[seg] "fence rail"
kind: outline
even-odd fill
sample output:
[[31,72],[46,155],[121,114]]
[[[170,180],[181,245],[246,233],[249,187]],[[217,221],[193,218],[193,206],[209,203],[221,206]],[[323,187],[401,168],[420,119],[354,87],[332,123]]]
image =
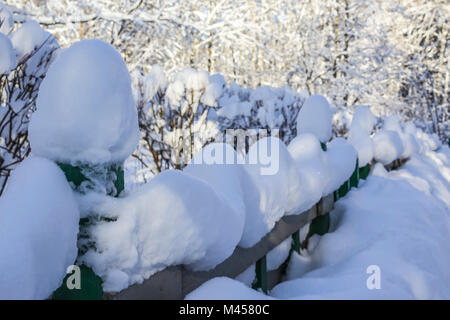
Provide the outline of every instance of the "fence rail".
[[[317,217],[322,216],[328,213],[333,209],[334,203],[334,195],[330,194],[322,199],[310,209],[297,215],[293,215],[285,216],[277,222],[275,226],[270,233],[266,234],[257,244],[250,248],[245,248],[237,247],[231,256],[213,269],[209,271],[200,271],[196,272],[188,270],[183,266],[175,266],[167,268],[155,274],[141,284],[134,285],[116,294],[104,294],[104,299],[131,299],[135,300],[158,299],[182,299],[189,293],[197,288],[205,282],[215,277],[223,276],[234,278],[264,257],[267,253],[308,223],[313,221]],[[270,289],[280,281],[284,269],[282,265],[276,270],[272,270],[265,275],[268,289]]]

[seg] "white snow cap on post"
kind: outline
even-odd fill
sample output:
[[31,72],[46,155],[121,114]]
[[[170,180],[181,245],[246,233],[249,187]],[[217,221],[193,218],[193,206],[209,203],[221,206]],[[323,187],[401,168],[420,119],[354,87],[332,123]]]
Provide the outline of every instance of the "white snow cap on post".
[[373,159],[374,149],[373,142],[370,136],[376,122],[376,118],[373,114],[368,106],[362,105],[356,108],[354,113],[350,127],[349,133],[348,140],[358,152],[359,167],[362,167],[366,165]]
[[63,51],[50,67],[46,76],[41,85],[37,101],[37,111],[32,115],[29,128],[31,148],[33,154],[68,163],[82,162],[94,164],[122,162],[134,151],[138,143],[139,133],[136,108],[133,98],[129,73],[122,57],[112,46],[102,41],[96,39],[80,41]]
[[320,95],[311,95],[305,102],[299,112],[297,120],[297,136],[303,133],[312,133],[318,138],[320,142],[327,142],[331,138],[332,122],[332,111],[326,98]]

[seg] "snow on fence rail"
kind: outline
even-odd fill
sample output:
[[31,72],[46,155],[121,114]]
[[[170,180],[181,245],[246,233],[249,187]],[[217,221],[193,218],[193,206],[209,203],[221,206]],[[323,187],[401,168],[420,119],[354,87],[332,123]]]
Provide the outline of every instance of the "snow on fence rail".
[[[104,297],[127,298],[180,298],[206,280],[217,275],[227,275],[243,279],[257,277],[252,286],[266,290],[272,285],[267,283],[264,270],[278,270],[290,254],[292,234],[292,250],[313,247],[317,236],[327,231],[332,200],[344,196],[352,186],[356,186],[360,175],[367,175],[369,162],[376,161],[388,165],[397,159],[406,159],[414,153],[437,147],[437,141],[411,125],[401,125],[395,116],[386,119],[385,128],[371,137],[374,121],[369,109],[364,107],[356,109],[348,140],[341,138],[331,139],[331,111],[326,98],[316,95],[309,97],[300,110],[297,122],[297,135],[287,146],[275,136],[269,136],[258,140],[243,153],[222,142],[209,144],[197,153],[183,171],[167,170],[157,175],[148,183],[133,190],[124,190],[123,162],[136,148],[139,136],[137,114],[132,97],[130,77],[122,57],[109,45],[97,40],[84,40],[63,51],[51,66],[41,86],[37,102],[37,111],[32,115],[29,129],[32,156],[18,167],[0,200],[0,297],[37,298],[100,298]],[[75,260],[81,267],[81,290],[68,288],[64,269]],[[166,281],[168,277],[178,282],[169,291]],[[277,169],[269,174],[260,174],[272,164]],[[60,168],[75,192],[70,193]],[[250,161],[265,155],[269,161]],[[45,168],[45,175],[37,175],[38,168]],[[21,184],[31,186],[22,194]],[[40,227],[37,231],[33,223],[37,218]],[[227,159],[233,159],[236,164],[228,164]],[[18,247],[11,250],[11,243],[16,243]],[[64,284],[55,291],[57,283]],[[24,197],[28,199],[27,203],[19,200]],[[51,244],[58,244],[56,252]],[[42,257],[53,257],[43,262]]]

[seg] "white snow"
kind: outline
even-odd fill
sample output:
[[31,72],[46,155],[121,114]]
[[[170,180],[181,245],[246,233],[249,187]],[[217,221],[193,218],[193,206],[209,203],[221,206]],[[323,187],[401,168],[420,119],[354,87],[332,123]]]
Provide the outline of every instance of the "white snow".
[[19,28],[11,33],[10,38],[16,53],[18,61],[22,59],[27,55],[31,53],[43,43],[51,35],[41,27],[37,21],[31,20],[26,22]]
[[11,12],[6,6],[1,3],[0,4],[0,33],[2,33],[6,35],[8,35],[13,28],[14,26],[14,20],[13,16]]
[[288,258],[291,247],[292,239],[290,236],[283,241],[276,247],[267,253],[266,258],[266,263],[267,271],[275,270],[279,268],[286,260]]
[[0,198],[0,299],[46,299],[61,285],[66,272],[66,268],[74,263],[77,256],[77,238],[79,218],[79,211],[71,190],[62,171],[52,162],[46,159],[37,157],[28,157],[13,172],[4,193]]
[[374,159],[379,162],[385,165],[390,163],[395,160],[401,157],[404,151],[403,143],[400,136],[396,131],[387,130],[383,130],[378,132],[373,136],[374,152]]
[[[279,284],[270,292],[275,298],[290,299],[450,299],[450,277],[448,273],[450,265],[450,151],[446,146],[441,152],[434,153],[429,151],[423,156],[416,155],[400,169],[379,175],[371,175],[361,187],[350,192],[347,197],[337,202],[335,209],[331,214],[334,226],[331,232],[322,237],[318,246],[311,256],[305,258],[302,266],[307,272],[300,278]],[[370,265],[377,265],[381,271],[381,290],[369,290],[365,284],[370,275],[365,272]]]
[[251,115],[251,111],[252,105],[247,101],[240,101],[238,95],[233,95],[229,96],[224,94],[219,100],[219,104],[221,108],[217,110],[217,115],[228,119],[232,119],[235,117],[240,115],[249,116]]
[[354,148],[357,152],[358,155],[359,167],[363,167],[372,161],[374,154],[374,145],[372,140],[370,136],[366,133],[360,130],[350,130],[349,132],[348,141]]
[[[89,208],[91,214],[97,214],[115,219],[113,222],[102,222],[91,227],[89,233],[96,244],[97,250],[91,249],[79,259],[84,262],[104,279],[103,287],[105,291],[112,292],[119,291],[134,283],[140,282],[168,266],[172,265],[183,264],[194,270],[207,270],[213,268],[231,255],[241,238],[241,220],[233,215],[233,209],[222,196],[217,194],[210,185],[181,171],[169,170],[158,175],[147,184],[135,190],[124,198],[103,197]],[[123,281],[127,275],[127,281]]]
[[356,108],[353,115],[352,121],[350,127],[350,131],[354,130],[358,130],[360,129],[369,134],[371,133],[375,125],[377,120],[373,113],[371,111],[369,107],[364,105],[361,105]]
[[288,147],[288,150],[294,160],[298,171],[301,190],[297,210],[300,213],[311,208],[315,204],[319,201],[323,193],[324,188],[327,182],[327,163],[326,156],[321,147],[318,138],[312,134],[301,134],[291,141]]
[[217,107],[217,102],[222,94],[225,86],[225,81],[224,79],[221,75],[217,74],[215,75],[209,76],[208,83],[202,96],[200,100],[200,102],[206,105],[211,106]]
[[[271,136],[259,140],[251,146],[247,155],[245,168],[249,174],[258,193],[256,194],[257,198],[245,194],[244,199],[246,202],[246,221],[243,234],[242,239],[239,245],[243,247],[250,247],[257,243],[260,239],[272,229],[277,221],[286,213],[302,213],[298,211],[302,188],[300,177],[296,169],[296,165],[283,142],[276,138]],[[245,192],[249,192],[248,187]]]
[[373,142],[370,135],[376,122],[376,117],[373,115],[368,106],[358,106],[355,110],[350,127],[348,138],[348,140],[358,152],[359,167],[363,167],[370,162],[373,158]]
[[303,133],[312,133],[318,138],[320,142],[327,142],[331,138],[332,116],[332,112],[330,107],[326,98],[320,95],[311,95],[305,102],[299,112],[297,120],[297,136]]
[[185,300],[264,300],[273,299],[266,295],[250,288],[241,282],[236,280],[225,277],[217,277],[206,282],[185,297]]
[[166,76],[162,67],[158,64],[154,64],[151,69],[149,73],[145,76],[143,80],[144,90],[144,97],[145,101],[150,101],[155,95],[159,90],[164,91],[166,88],[168,82]]
[[3,34],[1,32],[0,35],[0,75],[7,74],[16,67],[16,56],[11,42],[9,38]]
[[[302,256],[294,252],[289,263],[285,281],[275,286],[269,293],[270,297],[249,288],[238,281],[227,278],[214,278],[189,294],[185,299],[265,299],[269,298],[290,299],[450,299],[450,276],[448,272],[450,265],[450,149],[445,145],[437,152],[427,149],[422,155],[416,154],[404,165],[395,171],[387,172],[381,164],[377,163],[372,174],[356,189],[352,189],[345,198],[339,200],[331,214],[331,231],[321,237],[314,250],[302,251]],[[368,285],[375,269],[380,270],[380,289],[369,289]]]
[[325,196],[336,190],[346,181],[350,178],[355,169],[357,156],[356,150],[345,139],[337,137],[333,139],[327,146],[327,150],[325,153],[327,160],[327,183],[323,191],[322,195]]
[[136,109],[132,95],[130,77],[125,64],[121,56],[111,45],[99,40],[84,40],[74,44],[69,48],[63,51],[51,65],[40,87],[37,103],[37,111],[32,114],[29,129],[30,144],[33,154],[64,162],[85,162],[93,164],[111,162],[122,162],[132,153],[138,144],[139,134]]
[[219,194],[224,197],[226,201],[234,210],[229,213],[236,222],[235,232],[242,234],[246,218],[246,206],[243,198],[244,192],[244,188],[248,185],[250,177],[242,165],[234,164],[227,164],[227,157],[231,157],[237,161],[238,155],[230,145],[221,143],[211,143],[206,146],[198,153],[194,156],[189,165],[184,168],[183,172],[193,176],[207,183]]

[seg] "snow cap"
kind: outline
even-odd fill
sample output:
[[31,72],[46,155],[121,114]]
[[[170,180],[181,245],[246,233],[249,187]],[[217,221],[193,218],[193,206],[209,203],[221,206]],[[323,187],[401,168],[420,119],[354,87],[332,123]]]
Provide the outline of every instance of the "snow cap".
[[80,162],[93,164],[104,163],[116,163],[124,161],[135,149],[138,143],[139,133],[136,108],[133,98],[129,73],[122,57],[111,45],[96,39],[79,41],[62,52],[50,67],[45,78],[41,84],[37,100],[37,111],[32,115],[29,128],[31,148],[33,154],[68,163]]
[[332,111],[326,98],[320,95],[311,95],[305,102],[299,112],[297,120],[297,135],[304,133],[312,133],[322,142],[327,142],[331,138],[332,116]]

